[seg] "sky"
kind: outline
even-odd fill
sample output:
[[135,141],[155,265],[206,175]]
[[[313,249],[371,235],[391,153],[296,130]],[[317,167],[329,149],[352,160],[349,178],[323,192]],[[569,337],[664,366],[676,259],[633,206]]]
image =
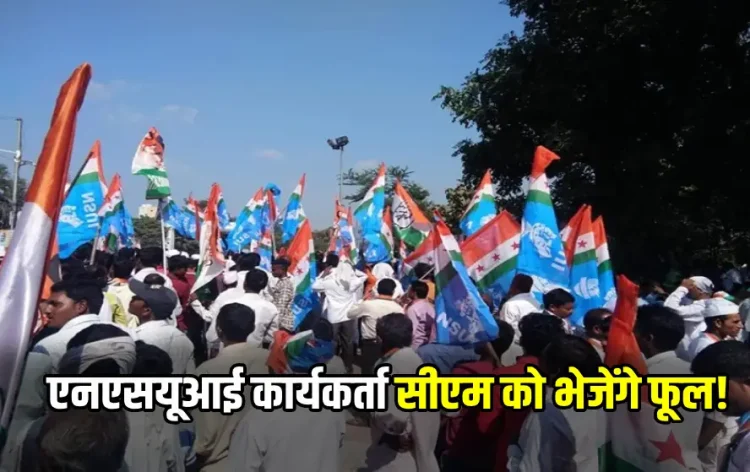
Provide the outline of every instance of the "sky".
[[[130,173],[134,150],[151,125],[158,128],[165,142],[165,160],[174,198],[180,201],[190,193],[198,199],[205,198],[213,181],[220,184],[231,213],[236,215],[258,188],[271,181],[282,189],[281,207],[303,173],[308,174],[303,205],[315,229],[329,226],[333,215],[333,201],[338,191],[338,154],[329,148],[325,139],[345,135],[351,140],[344,154],[345,168],[369,168],[381,163],[410,167],[414,180],[428,188],[434,201],[445,202],[444,189],[454,186],[461,175],[460,159],[452,157],[453,145],[474,133],[451,121],[451,114],[431,98],[442,85],[458,86],[505,33],[522,30],[522,23],[495,0],[430,0],[359,2],[348,0],[223,1],[199,6],[173,0],[112,2],[26,0],[22,2],[0,2],[0,71],[0,149],[15,149],[15,122],[1,117],[24,118],[24,159],[37,160],[59,88],[77,65],[90,62],[94,75],[79,117],[70,174],[76,173],[94,140],[101,139],[105,175],[121,174],[126,204],[133,214],[144,201],[146,180]],[[23,167],[21,177],[30,178],[33,168]],[[13,164],[6,156],[0,163]]]

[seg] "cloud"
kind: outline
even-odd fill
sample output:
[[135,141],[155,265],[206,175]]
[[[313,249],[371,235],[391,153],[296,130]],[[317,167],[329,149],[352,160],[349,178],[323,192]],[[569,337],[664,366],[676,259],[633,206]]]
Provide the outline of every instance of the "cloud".
[[140,112],[135,111],[127,107],[121,105],[110,111],[107,115],[108,119],[113,122],[135,124],[144,122],[146,119],[146,115]]
[[116,95],[131,86],[127,81],[118,79],[119,80],[113,80],[107,83],[92,81],[89,85],[87,91],[87,98],[92,100],[105,101],[111,100]]
[[182,121],[188,124],[194,124],[196,118],[199,111],[195,108],[187,106],[175,105],[166,105],[161,108],[161,113],[166,116]]
[[364,170],[379,167],[380,161],[373,159],[369,159],[367,160],[360,160],[354,163],[353,169],[357,170]]
[[280,151],[272,148],[264,149],[259,150],[254,153],[255,157],[265,159],[274,160],[283,158],[284,154]]

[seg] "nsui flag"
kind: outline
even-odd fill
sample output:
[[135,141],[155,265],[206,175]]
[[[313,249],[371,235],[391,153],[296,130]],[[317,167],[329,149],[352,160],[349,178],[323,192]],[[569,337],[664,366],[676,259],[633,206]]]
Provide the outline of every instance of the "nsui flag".
[[302,224],[291,243],[287,252],[290,262],[289,273],[295,288],[295,295],[293,300],[292,311],[294,318],[294,329],[298,327],[317,302],[317,297],[312,290],[312,284],[316,276],[315,253],[310,222],[306,219]]
[[539,146],[536,150],[532,167],[530,186],[522,221],[522,231],[518,261],[518,272],[531,276],[534,280],[533,292],[537,298],[541,299],[542,294],[556,287],[567,287],[569,280],[569,274],[564,247],[559,232],[547,178],[545,171],[550,163],[560,158],[545,147]]
[[471,281],[464,265],[458,244],[446,225],[438,218],[434,228],[429,236],[432,240],[436,293],[435,306],[436,310],[437,342],[443,344],[468,345],[490,341],[498,336],[498,327],[488,307]]

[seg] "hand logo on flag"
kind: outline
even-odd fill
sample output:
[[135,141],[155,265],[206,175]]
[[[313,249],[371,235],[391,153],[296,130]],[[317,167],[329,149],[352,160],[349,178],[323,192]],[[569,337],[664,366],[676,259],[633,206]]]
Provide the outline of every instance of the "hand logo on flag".
[[557,237],[555,233],[547,226],[541,223],[535,223],[527,229],[524,236],[527,236],[535,248],[540,257],[547,259],[552,257],[551,249],[552,243]]

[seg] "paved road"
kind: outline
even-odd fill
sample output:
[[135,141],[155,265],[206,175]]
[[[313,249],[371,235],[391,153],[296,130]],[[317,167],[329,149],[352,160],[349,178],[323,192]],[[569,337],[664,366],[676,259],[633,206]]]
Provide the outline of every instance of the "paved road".
[[359,467],[363,465],[365,460],[366,450],[370,442],[370,433],[369,428],[347,425],[347,429],[343,445],[341,456],[341,472],[355,472]]

